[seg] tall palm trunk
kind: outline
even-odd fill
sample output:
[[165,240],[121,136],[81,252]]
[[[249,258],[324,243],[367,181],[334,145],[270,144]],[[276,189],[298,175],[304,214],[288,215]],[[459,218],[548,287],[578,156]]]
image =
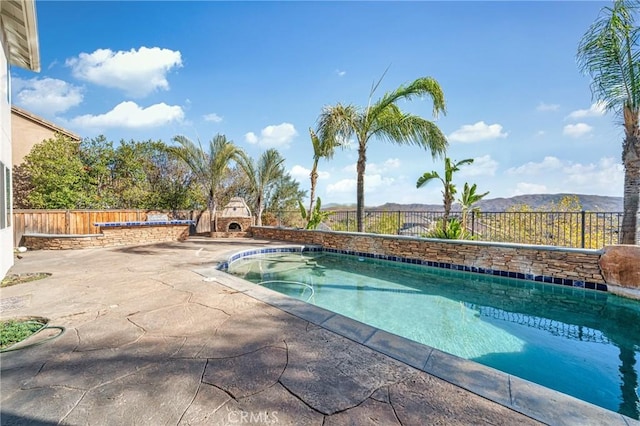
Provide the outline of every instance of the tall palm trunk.
[[364,179],[366,164],[366,144],[361,142],[358,151],[359,155],[357,163],[357,232],[364,232],[364,212],[365,208],[364,193]]
[[621,231],[621,244],[640,244],[640,226],[639,222],[640,218],[640,214],[639,210],[640,204],[640,133],[636,120],[635,124],[630,125],[631,129],[627,132],[623,149],[623,162],[625,169],[624,189],[623,220]]
[[208,202],[210,218],[209,220],[210,224],[210,232],[217,232],[217,203],[214,195],[212,190],[210,190],[209,195],[209,202]]
[[451,196],[447,194],[446,193],[443,201],[444,207],[443,221],[443,225],[445,228],[447,224],[449,219],[451,209],[452,201],[453,201]]
[[318,176],[317,170],[318,162],[317,157],[314,161],[312,169],[310,175],[310,184],[311,182],[310,191],[310,203],[308,212],[307,217],[308,219],[307,226],[311,220],[311,214],[312,214],[315,197],[315,190],[317,182]]
[[262,194],[258,194],[257,198],[256,199],[256,226],[262,226],[262,215],[264,207],[263,208],[263,203]]

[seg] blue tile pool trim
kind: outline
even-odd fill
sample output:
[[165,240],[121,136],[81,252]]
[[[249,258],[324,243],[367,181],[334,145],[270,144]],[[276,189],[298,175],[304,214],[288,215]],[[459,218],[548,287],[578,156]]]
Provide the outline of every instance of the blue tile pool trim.
[[291,246],[270,248],[260,248],[239,252],[232,255],[226,262],[221,262],[216,269],[223,270],[227,270],[232,263],[241,258],[265,254],[294,252],[323,252],[396,262],[445,269],[489,275],[522,280],[575,287],[607,292],[608,289],[606,284],[597,283],[581,280],[577,280],[541,275],[530,274],[455,264],[380,254],[376,254],[346,250],[342,250],[310,245]]
[[170,220],[166,221],[140,221],[118,222],[98,222],[94,223],[94,226],[101,227],[110,227],[133,226],[147,226],[170,225],[196,225],[195,221],[191,220]]

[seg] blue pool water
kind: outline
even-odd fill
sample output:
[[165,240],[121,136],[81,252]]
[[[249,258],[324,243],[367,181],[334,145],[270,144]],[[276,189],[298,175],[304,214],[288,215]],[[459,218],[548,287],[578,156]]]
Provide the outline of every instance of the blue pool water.
[[277,291],[455,355],[498,369],[637,419],[640,413],[639,383],[640,367],[640,303],[603,292],[455,271],[326,253],[309,253],[299,254],[288,253],[240,259],[229,266],[229,272]]

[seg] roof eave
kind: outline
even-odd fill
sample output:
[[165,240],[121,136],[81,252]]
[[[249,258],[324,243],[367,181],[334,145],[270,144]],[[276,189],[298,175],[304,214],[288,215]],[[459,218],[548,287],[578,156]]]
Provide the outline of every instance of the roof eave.
[[[0,11],[7,40],[9,57],[8,58],[10,64],[24,68],[35,72],[39,72],[41,68],[39,50],[39,46],[35,5],[35,0],[17,0],[12,1],[6,0],[4,4],[0,4]],[[3,10],[3,6],[10,11]]]
[[35,72],[39,72],[41,68],[39,50],[39,45],[37,25],[35,5],[35,0],[26,0],[24,3],[25,17],[27,38],[29,46],[29,69]]

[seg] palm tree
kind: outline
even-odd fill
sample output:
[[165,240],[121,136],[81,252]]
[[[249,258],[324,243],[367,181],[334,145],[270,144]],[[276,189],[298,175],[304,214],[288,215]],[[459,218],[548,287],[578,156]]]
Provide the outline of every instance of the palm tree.
[[254,195],[255,202],[256,226],[262,226],[262,215],[265,204],[265,200],[269,199],[269,194],[274,188],[284,173],[283,163],[284,159],[277,150],[272,148],[264,152],[258,160],[257,164],[249,157],[245,153],[241,153],[238,163],[247,176],[249,185],[250,192]]
[[462,223],[466,230],[467,227],[467,220],[469,212],[478,212],[480,208],[474,207],[474,204],[483,199],[483,198],[490,193],[488,191],[482,194],[476,194],[477,187],[476,183],[470,186],[467,182],[465,182],[461,196],[457,201],[459,202],[461,207],[462,213]]
[[231,141],[227,140],[226,136],[217,133],[209,142],[208,149],[206,152],[199,140],[197,145],[184,136],[177,136],[172,139],[181,146],[173,147],[169,147],[169,151],[186,163],[203,186],[207,193],[208,207],[212,224],[211,231],[216,232],[217,218],[216,218],[218,199],[218,192],[220,191],[222,182],[228,172],[229,163],[232,161],[238,161],[243,151],[239,148]]
[[640,204],[640,132],[639,127],[640,101],[640,51],[638,43],[640,31],[635,25],[635,19],[640,3],[635,0],[615,0],[612,7],[603,7],[600,15],[584,35],[579,45],[577,57],[581,71],[590,75],[592,79],[591,89],[594,99],[603,103],[608,111],[613,111],[623,119],[625,137],[623,142],[622,159],[625,168],[624,197],[623,207],[624,211],[620,243],[625,244],[640,244],[639,208]]
[[331,159],[333,156],[337,147],[341,146],[340,142],[335,139],[321,140],[313,130],[309,128],[310,137],[312,142],[313,150],[313,163],[310,175],[310,180],[311,184],[310,189],[310,203],[308,212],[306,215],[307,219],[308,217],[307,226],[311,219],[311,211],[312,213],[315,199],[315,192],[318,176],[317,170],[319,161],[322,158]]
[[433,100],[433,116],[437,117],[438,113],[445,113],[445,101],[441,87],[435,79],[428,77],[419,78],[407,85],[402,85],[394,91],[384,94],[377,102],[371,103],[371,98],[381,80],[372,86],[367,107],[361,108],[351,105],[338,104],[324,108],[319,118],[318,131],[320,140],[346,142],[354,135],[358,144],[357,177],[357,231],[364,232],[364,178],[366,166],[366,152],[369,141],[374,138],[401,145],[413,144],[430,150],[434,157],[444,154],[448,144],[445,136],[434,123],[415,115],[402,112],[396,103],[402,100],[410,100],[415,97],[427,96]]
[[421,188],[434,179],[439,179],[443,185],[443,203],[444,207],[443,226],[446,226],[449,217],[452,204],[454,200],[454,196],[457,191],[455,186],[452,181],[453,173],[459,170],[460,166],[473,163],[474,159],[465,159],[455,163],[453,163],[449,157],[445,157],[445,169],[444,178],[439,175],[436,171],[428,172],[424,173],[417,181],[416,188]]

